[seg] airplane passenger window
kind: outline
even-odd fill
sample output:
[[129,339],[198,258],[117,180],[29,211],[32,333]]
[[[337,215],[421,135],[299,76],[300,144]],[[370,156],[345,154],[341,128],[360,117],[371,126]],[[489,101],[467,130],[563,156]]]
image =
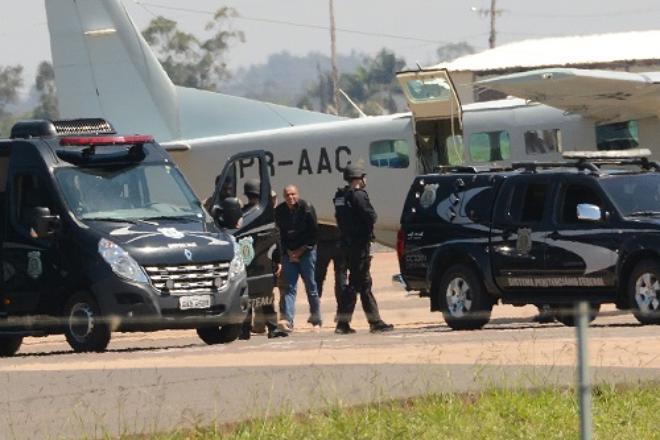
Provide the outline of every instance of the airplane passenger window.
[[403,140],[381,140],[379,141],[371,142],[369,150],[370,162],[372,166],[384,168],[407,168],[409,165],[410,147],[407,141]]
[[525,146],[527,154],[543,154],[561,151],[562,147],[561,142],[561,132],[557,129],[549,129],[545,130],[534,130],[526,131],[524,135]]
[[612,150],[636,148],[639,146],[639,129],[637,120],[618,122],[608,124],[596,125],[597,150]]
[[494,131],[490,132],[472,133],[469,138],[469,148],[470,156],[473,162],[488,162],[506,160],[510,158],[510,138],[508,132],[504,131]]

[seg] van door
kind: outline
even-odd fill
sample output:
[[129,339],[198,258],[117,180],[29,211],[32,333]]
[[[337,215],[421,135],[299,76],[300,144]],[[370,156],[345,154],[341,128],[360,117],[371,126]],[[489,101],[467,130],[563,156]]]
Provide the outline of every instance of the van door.
[[0,146],[0,317],[6,315],[5,301],[6,299],[5,278],[9,273],[6,266],[2,249],[5,241],[5,228],[8,215],[7,188],[9,164],[9,155],[10,151],[9,144],[4,144]]
[[414,122],[413,126],[417,144],[419,161],[418,170],[421,174],[431,172],[438,166],[449,165],[457,165],[463,163],[462,114],[460,100],[446,68],[431,70],[398,72],[397,77],[413,115]]
[[[4,240],[2,244],[4,281],[4,291],[7,313],[53,314],[58,312],[59,296],[64,288],[61,277],[59,252],[56,234],[46,237],[37,237],[36,213],[47,208],[52,216],[59,213],[50,181],[42,170],[35,168],[12,167],[7,187],[7,210]],[[13,156],[19,148],[14,148]]]
[[[247,269],[249,292],[251,298],[271,296],[274,281],[272,255],[279,237],[274,221],[274,200],[271,196],[271,190],[269,170],[266,152],[262,150],[255,150],[237,154],[229,158],[217,180],[212,202],[218,206],[225,197],[237,197],[241,202],[243,213],[242,219],[237,229],[231,231],[237,241]],[[249,195],[244,192],[247,183],[253,184],[258,182],[259,196],[255,197],[253,188]]]

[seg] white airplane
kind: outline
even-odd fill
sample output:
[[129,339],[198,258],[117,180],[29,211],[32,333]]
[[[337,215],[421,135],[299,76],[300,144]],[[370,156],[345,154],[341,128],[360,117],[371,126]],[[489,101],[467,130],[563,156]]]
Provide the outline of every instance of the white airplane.
[[[566,150],[627,148],[651,144],[659,130],[656,97],[660,76],[567,69],[546,70],[485,80],[480,85],[525,98],[462,105],[447,70],[439,69],[402,72],[397,75],[412,112],[391,115],[349,119],[210,92],[174,86],[119,0],[46,0],[46,6],[60,112],[64,118],[101,117],[110,121],[120,133],[145,133],[154,135],[170,152],[201,199],[214,191],[214,177],[220,173],[227,158],[234,153],[257,149],[265,150],[273,188],[278,189],[289,183],[298,184],[302,197],[314,203],[320,222],[334,224],[334,213],[331,200],[336,188],[343,185],[341,173],[349,162],[363,163],[368,174],[368,191],[379,217],[375,232],[378,241],[391,246],[395,245],[401,208],[413,176],[434,171],[441,166],[471,165],[502,166],[512,162],[558,160]],[[259,175],[253,159],[237,164],[238,180]]]

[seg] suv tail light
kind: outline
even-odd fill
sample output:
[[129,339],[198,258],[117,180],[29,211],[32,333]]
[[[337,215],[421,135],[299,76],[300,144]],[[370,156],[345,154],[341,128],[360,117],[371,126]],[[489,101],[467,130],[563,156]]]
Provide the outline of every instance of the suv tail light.
[[405,234],[405,233],[403,229],[399,229],[397,236],[396,249],[398,258],[401,259],[403,255],[404,251],[405,241],[404,242]]

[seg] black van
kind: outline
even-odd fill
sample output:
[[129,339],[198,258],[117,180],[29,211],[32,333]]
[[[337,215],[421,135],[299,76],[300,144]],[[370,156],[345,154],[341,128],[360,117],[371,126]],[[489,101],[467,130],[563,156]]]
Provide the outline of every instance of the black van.
[[11,139],[0,141],[0,260],[3,264],[0,291],[0,355],[11,356],[18,350],[24,337],[64,333],[69,344],[77,352],[106,350],[112,331],[145,331],[176,328],[196,328],[201,339],[208,344],[229,342],[237,338],[249,303],[248,275],[256,287],[252,296],[267,295],[272,291],[272,267],[267,254],[274,248],[277,237],[272,218],[269,177],[263,152],[245,153],[228,160],[224,174],[217,178],[218,186],[234,179],[238,161],[252,160],[260,169],[262,201],[257,209],[236,227],[238,217],[230,220],[234,197],[221,202],[218,187],[214,198],[225,211],[216,206],[213,219],[206,211],[164,149],[149,136],[117,136],[109,123],[102,120],[76,120],[71,121],[27,121],[17,123],[12,130]]

